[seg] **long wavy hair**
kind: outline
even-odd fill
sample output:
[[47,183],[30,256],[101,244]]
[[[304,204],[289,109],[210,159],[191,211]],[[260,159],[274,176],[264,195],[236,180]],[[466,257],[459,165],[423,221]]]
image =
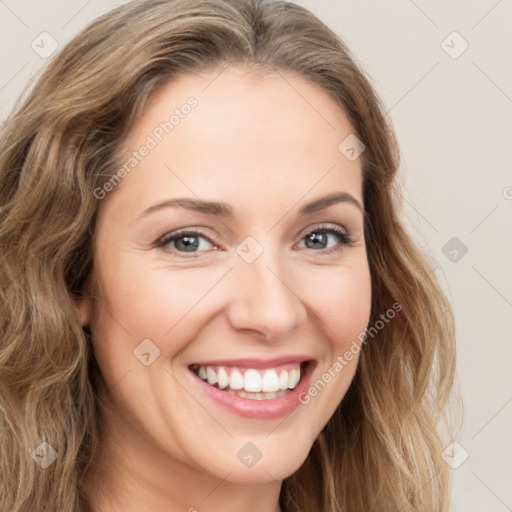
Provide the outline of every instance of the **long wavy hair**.
[[[399,219],[399,195],[395,178],[399,165],[399,152],[393,129],[369,81],[339,37],[307,10],[289,2],[254,0],[136,0],[113,10],[90,24],[57,54],[2,127],[0,153],[0,500],[2,510],[13,512],[83,512],[91,510],[81,484],[97,451],[100,413],[96,385],[101,378],[91,347],[90,333],[78,320],[76,305],[93,270],[93,241],[98,203],[93,191],[103,186],[119,168],[121,144],[153,93],[179,76],[192,72],[216,71],[227,65],[295,72],[328,92],[347,116],[353,128],[366,147],[362,155],[365,232],[372,283],[371,326],[397,301],[403,308],[361,351],[357,372],[347,394],[314,444],[303,466],[283,482],[279,504],[285,512],[442,511],[449,510],[449,482],[438,425],[448,402],[454,374],[455,348],[452,311],[432,271],[432,265],[412,241]],[[34,460],[33,451],[44,441],[57,451],[56,461],[44,470]]]

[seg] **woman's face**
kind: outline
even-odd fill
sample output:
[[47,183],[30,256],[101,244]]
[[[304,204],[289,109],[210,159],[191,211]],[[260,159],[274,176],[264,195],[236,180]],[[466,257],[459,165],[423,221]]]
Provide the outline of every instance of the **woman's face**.
[[359,158],[346,158],[337,146],[354,132],[344,114],[323,89],[287,72],[258,75],[234,67],[209,75],[188,75],[160,90],[150,101],[125,143],[126,161],[122,181],[96,192],[100,199],[95,246],[95,267],[91,291],[96,299],[80,304],[82,322],[90,324],[94,352],[106,385],[101,391],[109,408],[102,425],[119,458],[131,464],[133,472],[152,467],[181,467],[242,484],[284,479],[300,467],[315,440],[343,398],[356,371],[361,335],[369,321],[371,290],[363,227],[361,166]]

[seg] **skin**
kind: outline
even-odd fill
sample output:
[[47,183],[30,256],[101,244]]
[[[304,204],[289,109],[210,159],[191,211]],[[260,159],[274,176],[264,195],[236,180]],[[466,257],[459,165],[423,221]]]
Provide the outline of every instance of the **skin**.
[[[100,202],[95,243],[95,268],[90,287],[91,298],[79,303],[80,320],[91,328],[94,352],[102,374],[101,455],[85,488],[97,511],[125,511],[277,511],[281,481],[301,467],[314,441],[344,396],[357,368],[357,354],[309,404],[300,406],[287,417],[274,420],[247,420],[215,404],[199,387],[187,366],[197,361],[249,357],[265,359],[298,353],[317,360],[312,380],[316,382],[367,326],[370,313],[371,286],[363,229],[363,212],[351,202],[341,202],[302,217],[297,213],[304,204],[336,191],[345,192],[362,204],[361,160],[348,161],[337,147],[353,131],[344,113],[323,89],[289,72],[261,74],[232,66],[219,73],[183,76],[154,94],[123,146],[127,155],[144,144],[149,133],[192,95],[199,104]],[[212,216],[178,207],[162,208],[139,218],[152,205],[177,197],[227,202],[233,210],[233,217]],[[184,228],[201,230],[207,238],[200,238],[199,253],[178,252],[176,244],[158,248],[156,241],[165,234]],[[326,233],[315,228],[320,224],[342,228],[351,235],[351,246],[342,245],[337,235],[327,234],[325,246],[306,246],[307,232]],[[147,367],[133,353],[143,339],[151,339],[161,354]],[[253,263],[247,263],[235,250],[250,235],[264,250]],[[249,441],[263,454],[253,468],[244,467],[236,453]]]

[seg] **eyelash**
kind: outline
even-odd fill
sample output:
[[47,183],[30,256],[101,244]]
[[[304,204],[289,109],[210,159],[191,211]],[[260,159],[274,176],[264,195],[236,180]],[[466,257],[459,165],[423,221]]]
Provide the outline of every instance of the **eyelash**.
[[[305,232],[301,237],[301,241],[312,234],[317,233],[331,234],[338,237],[339,243],[334,247],[319,250],[309,249],[311,251],[325,255],[330,255],[334,253],[338,253],[342,251],[344,247],[348,247],[352,245],[353,241],[349,234],[341,228],[336,226],[321,224]],[[163,248],[167,249],[185,258],[193,258],[203,251],[193,252],[188,253],[170,248],[168,244],[181,238],[188,236],[202,237],[208,240],[209,243],[214,244],[204,232],[185,229],[180,231],[169,233],[161,237],[157,242],[157,246]]]

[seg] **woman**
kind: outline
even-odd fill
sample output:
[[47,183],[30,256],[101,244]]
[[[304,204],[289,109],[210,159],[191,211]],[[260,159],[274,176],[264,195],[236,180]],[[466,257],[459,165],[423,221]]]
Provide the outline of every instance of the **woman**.
[[289,2],[246,0],[148,0],[130,2],[93,22],[62,50],[3,128],[0,167],[1,223],[1,502],[5,510],[114,511],[149,510],[344,511],[449,510],[449,482],[437,428],[455,373],[452,314],[428,264],[405,232],[397,216],[394,177],[398,167],[398,147],[376,95],[341,40],[309,12]]

